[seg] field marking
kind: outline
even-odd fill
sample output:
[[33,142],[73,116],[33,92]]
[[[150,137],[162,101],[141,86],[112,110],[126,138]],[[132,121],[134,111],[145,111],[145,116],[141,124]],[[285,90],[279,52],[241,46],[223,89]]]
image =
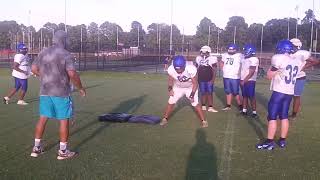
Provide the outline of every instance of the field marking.
[[234,135],[234,130],[235,122],[234,117],[230,117],[235,115],[231,114],[231,116],[228,112],[227,117],[227,126],[225,132],[224,131],[225,136],[223,142],[223,147],[220,165],[219,167],[218,174],[219,179],[224,180],[228,180],[230,179],[231,165],[231,159],[233,143]]

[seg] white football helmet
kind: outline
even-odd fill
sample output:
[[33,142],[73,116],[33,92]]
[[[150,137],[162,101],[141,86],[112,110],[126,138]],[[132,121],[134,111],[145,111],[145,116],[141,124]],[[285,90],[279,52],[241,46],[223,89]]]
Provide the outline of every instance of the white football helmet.
[[202,48],[201,46],[200,53],[211,53],[211,48],[208,46],[203,46]]
[[302,47],[302,43],[299,39],[295,38],[294,38],[290,40],[291,43],[299,49]]

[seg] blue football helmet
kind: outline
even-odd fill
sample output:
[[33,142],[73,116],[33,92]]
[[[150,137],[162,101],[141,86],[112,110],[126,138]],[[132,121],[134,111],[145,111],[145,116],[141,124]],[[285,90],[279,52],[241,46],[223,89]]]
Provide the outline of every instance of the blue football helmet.
[[245,58],[246,58],[256,55],[256,49],[253,45],[249,44],[246,44],[243,49],[244,53],[243,51]]
[[17,46],[17,51],[20,53],[27,53],[28,48],[26,46],[24,43],[19,43]]
[[280,41],[279,41],[276,47],[276,52],[277,54],[281,54],[290,53],[288,54],[294,53],[294,45],[288,40],[282,40]]
[[228,50],[233,50],[237,51],[238,50],[238,46],[235,44],[229,44],[227,47]]
[[173,65],[175,70],[184,70],[186,66],[186,58],[185,60],[184,56],[179,55],[175,57],[174,57],[173,61]]
[[233,54],[237,52],[235,51],[238,51],[238,46],[235,44],[229,44],[227,47],[227,51],[229,54]]

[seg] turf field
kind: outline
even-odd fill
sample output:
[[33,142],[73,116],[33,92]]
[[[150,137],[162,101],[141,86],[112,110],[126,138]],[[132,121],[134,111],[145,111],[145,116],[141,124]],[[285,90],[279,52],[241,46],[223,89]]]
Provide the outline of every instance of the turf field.
[[[266,109],[269,96],[269,82],[265,80],[258,80],[257,89],[258,112],[261,118],[253,119],[239,116],[235,108],[228,112],[211,113],[205,112],[210,126],[202,130],[195,114],[185,100],[180,101],[169,122],[168,126],[164,127],[141,124],[115,123],[102,123],[97,121],[97,116],[103,113],[112,112],[121,112],[139,114],[151,114],[161,116],[167,101],[166,75],[160,75],[125,73],[85,72],[80,74],[89,94],[85,99],[74,93],[75,105],[76,123],[71,129],[70,145],[72,149],[79,151],[79,156],[73,160],[59,161],[55,159],[58,146],[58,125],[56,121],[49,121],[45,132],[44,141],[46,153],[38,158],[31,158],[30,154],[33,143],[33,137],[34,127],[38,117],[38,82],[36,78],[30,78],[29,91],[26,99],[30,104],[24,107],[18,106],[14,103],[7,105],[0,105],[0,179],[60,179],[97,179],[120,180],[178,180],[189,179],[197,180],[230,179],[234,180],[295,179],[320,179],[320,133],[319,110],[320,100],[319,95],[320,83],[307,83],[303,104],[302,112],[298,118],[291,123],[287,149],[278,148],[273,151],[256,151],[255,144],[266,135]],[[13,83],[8,70],[0,69],[0,93],[3,97]],[[217,82],[215,101],[216,108],[221,109],[224,104],[224,94],[220,78]]]

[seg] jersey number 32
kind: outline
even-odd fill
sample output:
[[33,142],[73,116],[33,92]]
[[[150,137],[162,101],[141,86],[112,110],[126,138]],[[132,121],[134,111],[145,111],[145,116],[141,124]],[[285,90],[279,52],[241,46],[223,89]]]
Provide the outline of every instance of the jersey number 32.
[[296,66],[292,67],[292,65],[288,65],[286,68],[287,72],[288,70],[289,76],[286,76],[285,79],[286,84],[291,84],[289,83],[295,84],[295,80],[298,72],[298,66]]

